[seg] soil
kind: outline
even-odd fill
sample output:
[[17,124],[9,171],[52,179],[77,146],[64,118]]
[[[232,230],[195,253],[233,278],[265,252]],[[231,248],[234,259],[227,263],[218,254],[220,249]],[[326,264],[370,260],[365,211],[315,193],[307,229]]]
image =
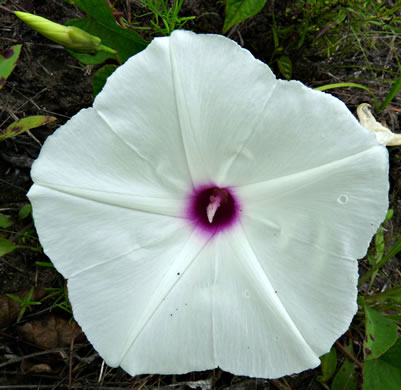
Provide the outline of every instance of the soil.
[[[102,360],[80,332],[66,335],[64,327],[53,323],[72,317],[67,313],[54,305],[54,299],[46,300],[40,305],[29,308],[21,321],[17,323],[18,308],[13,310],[10,299],[4,300],[7,293],[24,296],[33,286],[38,300],[47,295],[40,288],[62,288],[64,280],[53,268],[41,266],[36,263],[49,261],[40,249],[34,251],[39,245],[31,218],[18,219],[18,212],[28,201],[26,194],[31,185],[30,167],[46,138],[79,110],[92,104],[93,98],[91,78],[97,67],[83,66],[62,48],[31,30],[7,10],[18,10],[34,13],[60,23],[83,15],[77,8],[61,0],[46,1],[34,0],[0,0],[0,51],[14,44],[23,43],[23,48],[17,66],[0,93],[0,130],[16,120],[31,115],[53,115],[57,121],[0,143],[0,214],[8,215],[15,221],[8,239],[16,241],[24,234],[26,246],[0,258],[0,318],[5,316],[5,303],[9,317],[5,326],[0,326],[0,388],[39,389],[114,389],[151,387],[166,388],[190,388],[275,389],[322,389],[316,377],[321,374],[319,368],[276,380],[253,379],[234,376],[219,370],[176,376],[141,376],[132,378],[121,369],[111,369],[102,365]],[[325,56],[308,46],[285,54],[290,55],[293,63],[293,77],[312,87],[337,82],[355,80],[371,88],[381,101],[388,94],[389,86],[383,82],[385,75],[378,73],[373,78],[369,70],[352,68],[365,63],[367,55],[374,67],[398,70],[397,61],[387,42],[376,42],[382,50],[349,53],[341,57]],[[279,17],[290,1],[267,4],[262,12],[230,31],[229,36],[251,51],[258,58],[271,65],[275,73],[280,74],[276,63],[270,63],[274,48],[272,32],[272,7]],[[224,6],[219,2],[186,0],[181,15],[196,15],[195,21],[188,23],[187,28],[197,32],[221,33],[224,20]],[[390,148],[391,176],[390,206],[394,209],[394,216],[386,228],[386,239],[390,245],[401,231],[401,203],[398,195],[401,185],[401,156],[399,147]],[[69,336],[73,343],[70,347],[57,341],[47,347],[31,337],[29,342],[21,333],[21,327],[33,320],[42,320],[46,318],[44,329],[51,333],[57,328],[58,339]],[[367,91],[343,88],[332,90],[354,112],[359,103],[373,101]],[[379,116],[394,132],[400,132],[401,100],[399,96]],[[379,290],[388,282],[400,284],[399,259],[395,257],[379,276],[374,287]],[[142,13],[138,1],[131,1],[131,13]],[[394,37],[392,44],[401,52],[401,37]],[[126,1],[117,1],[116,7],[126,12]],[[360,261],[361,275],[368,267],[367,261]],[[346,46],[339,51],[346,52]],[[53,324],[51,332],[48,323]],[[342,67],[345,63],[352,67]]]

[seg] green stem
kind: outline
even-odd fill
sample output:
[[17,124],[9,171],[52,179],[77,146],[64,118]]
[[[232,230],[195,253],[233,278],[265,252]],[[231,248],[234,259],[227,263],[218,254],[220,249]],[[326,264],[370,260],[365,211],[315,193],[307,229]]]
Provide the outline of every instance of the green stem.
[[381,302],[382,302],[392,297],[396,297],[401,295],[401,285],[389,289],[379,293],[371,295],[372,296],[365,296],[365,301],[370,303]]

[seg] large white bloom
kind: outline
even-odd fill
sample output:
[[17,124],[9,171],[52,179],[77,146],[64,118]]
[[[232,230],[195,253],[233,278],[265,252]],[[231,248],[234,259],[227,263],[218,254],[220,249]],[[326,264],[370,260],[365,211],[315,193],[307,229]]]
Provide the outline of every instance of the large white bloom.
[[200,35],[178,30],[171,37],[157,38],[142,52],[132,58],[112,75],[91,108],[81,111],[47,140],[32,170],[34,184],[29,193],[41,243],[59,271],[68,279],[69,292],[75,317],[94,346],[109,365],[120,366],[131,374],[150,373],[176,374],[219,367],[236,374],[273,378],[318,366],[320,357],[347,328],[356,310],[357,259],[364,256],[371,238],[387,211],[388,159],[386,149],[376,143],[375,136],[361,126],[341,101],[327,94],[312,90],[297,82],[276,80],[270,69],[232,41],[218,35]]

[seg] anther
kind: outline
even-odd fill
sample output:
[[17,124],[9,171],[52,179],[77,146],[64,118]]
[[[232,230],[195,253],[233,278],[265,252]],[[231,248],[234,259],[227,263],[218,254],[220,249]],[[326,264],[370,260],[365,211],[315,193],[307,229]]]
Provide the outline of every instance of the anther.
[[210,202],[207,207],[206,210],[207,215],[209,223],[213,223],[213,219],[217,211],[221,204],[221,202],[222,200],[220,195],[215,195],[217,196],[211,195],[209,198]]

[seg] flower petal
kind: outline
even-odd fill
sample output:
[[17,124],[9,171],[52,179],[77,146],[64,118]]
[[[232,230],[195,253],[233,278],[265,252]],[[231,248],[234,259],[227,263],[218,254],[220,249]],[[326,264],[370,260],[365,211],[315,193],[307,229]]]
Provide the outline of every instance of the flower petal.
[[[173,184],[183,190],[188,192],[191,182],[182,137],[181,130],[174,93],[174,86],[170,58],[169,38],[157,38],[151,42],[147,48],[130,59],[110,76],[102,92],[97,96],[93,105],[100,116],[109,126],[116,136],[144,161],[135,171],[144,176],[157,177],[160,186]],[[149,165],[152,169],[146,169],[141,173],[142,166],[146,168],[145,163]]]
[[[191,256],[186,260],[192,264],[178,276],[179,280],[163,298],[163,304],[158,306],[151,318],[136,336],[121,364],[124,369],[132,375],[144,373],[161,373],[165,374],[184,373],[195,370],[211,369],[218,366],[235,374],[271,378],[317,366],[320,362],[317,356],[307,344],[280,302],[269,281],[265,276],[243,233],[240,228],[233,236],[227,237],[220,236],[209,241],[193,261]],[[143,299],[147,302],[154,300],[150,293]],[[146,281],[135,280],[142,286]],[[143,313],[138,311],[137,316],[142,317]]]
[[242,146],[251,135],[275,88],[276,80],[273,74],[267,66],[253,57],[250,52],[242,48],[233,41],[219,35],[198,35],[185,31],[176,31],[171,35],[170,44],[171,70],[174,82],[175,95],[183,139],[192,176],[195,184],[214,182],[219,186],[232,160],[241,150]]
[[235,190],[245,204],[241,221],[251,246],[261,263],[262,268],[277,291],[284,306],[305,339],[317,355],[327,352],[333,343],[347,328],[356,310],[356,298],[357,264],[354,259],[364,256],[372,236],[386,215],[388,184],[387,175],[387,152],[384,147],[377,145],[367,151],[303,172],[253,185],[239,187]]
[[262,268],[260,260],[251,247],[247,238],[241,228],[233,232],[231,238],[220,241],[218,251],[218,262],[215,267],[216,279],[214,290],[214,321],[216,358],[219,366],[225,370],[232,372],[238,375],[246,375],[255,377],[274,378],[315,367],[321,363],[318,357],[307,343],[283,304],[273,282]]
[[[266,224],[259,220],[246,217],[244,221],[244,228],[251,247],[259,261],[264,273],[277,293],[279,299],[299,333],[316,356],[320,356],[328,352],[333,344],[348,328],[357,310],[356,300],[357,296],[358,264],[356,260],[329,253],[322,248],[298,240],[290,236],[278,239],[274,230],[266,231]],[[262,245],[262,241],[269,242],[268,246]],[[287,373],[293,372],[288,369]]]
[[[86,270],[92,270],[102,280],[107,280],[108,274],[101,277],[95,268],[105,263],[115,264],[116,259],[133,254],[140,248],[155,245],[164,242],[170,237],[185,237],[191,231],[185,219],[171,217],[119,207],[94,200],[81,198],[70,194],[40,186],[36,184],[30,189],[29,196],[33,206],[33,215],[40,240],[45,252],[66,279]],[[90,295],[90,288],[84,296]]]
[[377,145],[375,137],[363,127],[340,100],[328,94],[308,88],[296,81],[286,81],[278,80],[277,85],[262,115],[258,115],[258,124],[251,136],[242,147],[241,151],[233,162],[224,179],[224,185],[236,185],[256,183],[292,174],[320,166],[361,152]]
[[[187,172],[173,171],[168,175],[163,175],[164,161],[171,161],[166,157],[160,160],[150,156],[145,156],[140,148],[136,149],[126,144],[104,121],[93,108],[82,110],[55,133],[47,139],[41,151],[40,156],[34,163],[31,174],[35,183],[86,198],[113,203],[118,203],[118,199],[112,199],[113,195],[125,199],[129,196],[130,200],[128,207],[148,210],[146,203],[148,198],[154,198],[154,205],[160,200],[181,200],[185,198],[185,192],[191,184],[191,180]],[[122,200],[123,205],[127,206],[127,201]],[[83,190],[81,195],[78,190]]]
[[319,245],[324,249],[341,256],[354,259],[364,257],[370,240],[385,216],[388,204],[387,197],[389,185],[388,180],[388,155],[385,147],[377,145],[373,148],[355,155],[312,169],[284,177],[252,185],[236,187],[236,192],[244,204],[243,215],[262,220],[269,226],[274,226],[279,235],[289,235],[294,238],[309,243],[313,246]]
[[[210,344],[207,339],[211,337],[210,309],[209,305],[200,304],[208,294],[210,280],[205,273],[195,274],[192,265],[208,241],[181,229],[167,235],[158,241],[153,241],[111,261],[74,275],[68,280],[69,296],[74,309],[74,315],[88,337],[108,365],[115,367],[120,365],[131,375],[142,373],[179,373],[211,366]],[[195,337],[198,341],[195,349],[185,343],[185,334]],[[209,263],[203,264],[198,262],[198,270],[207,271]],[[181,291],[180,295],[171,299],[171,291]],[[191,359],[183,350],[191,348]],[[186,277],[186,272],[191,272],[192,276]],[[178,326],[171,328],[172,321]],[[186,283],[182,283],[182,278],[186,279]],[[200,333],[193,333],[196,328]],[[184,318],[178,316],[185,313]],[[172,343],[174,348],[170,349]]]

